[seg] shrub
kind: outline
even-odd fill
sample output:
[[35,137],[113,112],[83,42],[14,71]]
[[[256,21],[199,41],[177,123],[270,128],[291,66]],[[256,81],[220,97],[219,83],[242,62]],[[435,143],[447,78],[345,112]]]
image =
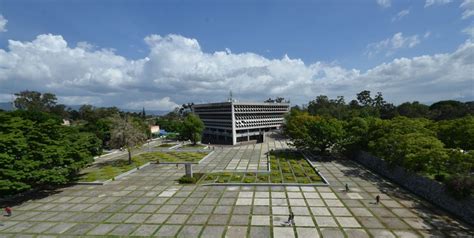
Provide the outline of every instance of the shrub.
[[471,195],[474,189],[474,178],[467,176],[458,176],[456,175],[451,177],[446,181],[445,186],[448,192],[450,192],[454,197],[459,198],[465,198]]
[[254,178],[252,177],[245,177],[243,181],[245,183],[253,183],[254,182]]
[[197,178],[184,176],[180,178],[179,181],[180,184],[192,184],[196,183],[197,180],[195,179]]

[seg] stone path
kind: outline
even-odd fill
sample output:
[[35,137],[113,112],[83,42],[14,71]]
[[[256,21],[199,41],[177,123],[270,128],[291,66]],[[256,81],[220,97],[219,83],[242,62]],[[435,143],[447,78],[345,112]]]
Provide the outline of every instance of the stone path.
[[[151,165],[132,174],[103,186],[73,186],[61,190],[56,194],[39,199],[26,202],[13,208],[14,213],[12,217],[0,217],[0,237],[29,236],[53,237],[76,236],[119,236],[236,237],[426,237],[464,237],[472,236],[471,227],[460,223],[442,211],[355,164],[349,161],[319,161],[314,162],[331,184],[331,187],[279,186],[185,186],[177,184],[175,180],[184,174],[184,167],[177,168],[173,165]],[[211,157],[195,168],[201,171],[213,171],[263,168],[266,164],[264,153],[273,148],[286,148],[286,143],[279,141],[272,141],[265,144],[218,148]],[[291,227],[282,225],[286,220],[290,211],[294,212],[296,225]],[[373,203],[377,194],[381,195],[381,203],[377,205]],[[349,184],[350,192],[343,191],[345,183]]]

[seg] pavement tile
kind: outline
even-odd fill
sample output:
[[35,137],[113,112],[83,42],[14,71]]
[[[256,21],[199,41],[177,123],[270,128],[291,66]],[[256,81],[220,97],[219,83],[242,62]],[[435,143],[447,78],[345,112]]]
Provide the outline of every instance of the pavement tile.
[[254,226],[269,226],[270,224],[270,216],[266,216],[254,215],[251,218],[251,225]]
[[247,226],[228,226],[227,229],[226,235],[224,235],[228,238],[239,238],[246,237],[247,231]]
[[135,236],[150,236],[157,230],[158,226],[154,225],[141,225],[130,235]]
[[368,238],[370,237],[368,233],[365,230],[361,229],[344,229],[345,233],[346,233],[348,238]]
[[292,227],[274,227],[273,230],[274,238],[288,238],[295,237],[295,234]]
[[338,226],[336,222],[333,217],[315,217],[316,222],[319,228],[320,227],[336,227]]
[[316,238],[320,237],[317,229],[315,228],[298,227],[297,226],[296,231],[298,238]]
[[203,227],[201,226],[184,226],[181,230],[177,236],[178,237],[187,237],[185,238],[192,237],[198,237],[198,236],[201,231]]
[[88,232],[89,235],[105,235],[117,226],[117,224],[100,224],[93,229]]
[[178,231],[181,227],[180,225],[162,225],[158,231],[157,231],[155,235],[161,237],[172,237],[176,235]]
[[206,226],[203,231],[201,235],[202,238],[209,238],[222,237],[223,232],[224,234],[225,227],[223,226]]

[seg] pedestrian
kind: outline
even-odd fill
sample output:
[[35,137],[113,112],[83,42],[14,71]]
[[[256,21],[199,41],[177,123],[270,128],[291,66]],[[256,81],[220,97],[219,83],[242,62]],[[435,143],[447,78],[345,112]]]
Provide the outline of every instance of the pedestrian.
[[5,210],[4,208],[6,214],[4,215],[7,216],[11,216],[12,214],[12,210],[8,205],[6,208],[5,206]]
[[348,192],[349,192],[349,187],[347,183],[345,185],[345,191]]
[[291,222],[290,226],[293,225],[295,225],[294,217],[294,213],[292,211],[290,214],[291,218]]
[[379,204],[380,200],[380,196],[378,194],[376,197],[376,204]]

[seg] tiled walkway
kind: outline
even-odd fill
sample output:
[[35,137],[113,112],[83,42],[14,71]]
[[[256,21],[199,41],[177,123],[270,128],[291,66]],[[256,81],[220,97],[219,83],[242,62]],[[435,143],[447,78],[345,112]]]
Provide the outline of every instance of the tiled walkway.
[[[182,166],[178,169],[173,165],[152,165],[123,178],[103,186],[74,186],[66,188],[53,195],[30,201],[14,207],[14,216],[1,218],[0,237],[37,235],[45,236],[125,236],[132,235],[137,236],[222,237],[319,237],[416,237],[447,236],[458,237],[474,235],[468,231],[473,228],[461,224],[435,207],[420,201],[414,196],[349,161],[320,161],[315,163],[323,174],[331,183],[331,187],[277,186],[273,187],[261,186],[252,187],[220,186],[181,186],[175,182],[184,172]],[[283,148],[287,145],[278,141],[260,145],[251,145],[219,148],[210,158],[195,168],[200,171],[251,169],[262,165],[262,151],[274,148]],[[294,212],[296,225],[292,227],[282,225],[286,220],[290,211]],[[381,194],[381,204],[373,204],[376,194]],[[346,183],[350,185],[350,192],[346,193],[343,189]]]

